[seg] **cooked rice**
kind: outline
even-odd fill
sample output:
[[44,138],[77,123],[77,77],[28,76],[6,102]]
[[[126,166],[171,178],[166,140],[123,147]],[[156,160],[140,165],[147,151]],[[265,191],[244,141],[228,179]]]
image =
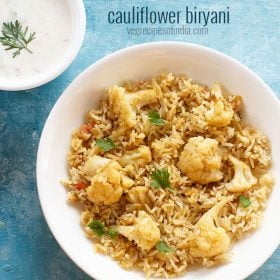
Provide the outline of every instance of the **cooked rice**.
[[[137,125],[129,129],[120,125],[119,116],[115,114],[107,96],[101,103],[99,108],[89,111],[86,116],[85,124],[73,132],[71,146],[68,156],[70,179],[63,182],[70,190],[68,196],[69,201],[82,204],[84,209],[81,215],[81,221],[87,236],[93,240],[97,252],[111,256],[125,269],[145,271],[146,277],[174,277],[184,274],[192,264],[197,264],[209,267],[227,261],[229,257],[228,252],[209,257],[191,256],[189,245],[198,233],[194,227],[204,213],[226,197],[232,197],[231,201],[225,205],[219,215],[219,226],[223,228],[231,239],[231,245],[247,233],[255,229],[260,223],[265,206],[273,185],[273,179],[269,172],[271,159],[268,139],[260,132],[242,119],[242,97],[229,95],[223,97],[234,112],[231,122],[224,127],[210,126],[205,119],[205,111],[213,109],[215,97],[209,88],[195,83],[184,75],[162,74],[153,80],[127,83],[122,85],[128,93],[144,89],[160,89],[162,96],[158,102],[146,105],[137,112]],[[94,153],[107,158],[119,160],[128,151],[142,145],[148,146],[152,152],[152,161],[143,167],[134,167],[130,164],[124,168],[130,178],[134,179],[134,186],[123,194],[118,202],[111,205],[94,204],[89,198],[85,188],[77,189],[77,183],[82,182],[88,187],[91,183],[81,170],[85,163]],[[223,180],[202,185],[191,180],[178,169],[179,156],[190,137],[201,136],[217,140],[222,158]],[[100,220],[108,227],[119,225],[128,225],[135,220],[139,210],[144,210],[158,225],[162,240],[176,251],[167,254],[161,253],[154,247],[150,250],[142,249],[134,242],[121,235],[114,240],[107,236],[98,237],[88,226],[92,220]],[[228,158],[229,153],[251,167],[254,176],[258,179],[258,183],[245,192],[229,192],[225,186],[234,177],[234,169]],[[170,174],[170,183],[175,192],[168,189],[156,189],[150,186],[150,175],[153,170],[167,167]],[[95,146],[96,139],[111,137],[118,147],[104,153]],[[147,113],[152,110],[157,111],[166,122],[165,126],[154,126],[147,120]],[[143,201],[134,197],[134,204],[129,198],[129,194],[135,186],[144,186],[148,188]],[[239,199],[241,194],[249,198],[252,205],[246,208],[240,206]]]

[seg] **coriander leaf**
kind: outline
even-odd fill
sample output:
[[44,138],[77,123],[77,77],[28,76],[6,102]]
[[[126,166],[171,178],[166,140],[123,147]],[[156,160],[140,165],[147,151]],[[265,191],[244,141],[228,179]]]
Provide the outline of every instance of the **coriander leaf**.
[[162,118],[161,120],[159,113],[156,111],[151,111],[148,113],[149,121],[153,124],[158,126],[162,126],[165,125],[165,122]]
[[159,181],[153,180],[151,182],[151,186],[155,188],[156,189],[162,188],[161,187],[161,185],[157,182]]
[[104,225],[100,220],[94,220],[90,222],[88,226],[96,235],[100,237],[104,235],[107,235],[113,239],[115,239],[118,234],[118,232],[116,230],[112,229],[107,229]]
[[246,208],[251,205],[250,199],[242,195],[239,197],[239,205],[243,207],[244,208]]
[[35,38],[36,32],[31,32],[30,31],[28,35],[28,27],[24,28],[18,20],[17,19],[14,23],[12,22],[4,22],[2,26],[1,32],[0,43],[4,46],[6,51],[11,50],[15,50],[13,53],[13,58],[20,54],[22,50],[25,50],[31,53],[33,52],[28,48],[29,43],[35,39],[36,37]]
[[156,170],[151,173],[151,177],[152,181],[151,182],[151,186],[157,189],[160,188],[171,188],[169,179],[170,175],[167,169],[168,168],[164,168],[160,170]]
[[112,238],[113,239],[115,239],[117,237],[118,233],[116,230],[112,229],[108,229],[106,233],[106,234]]
[[106,232],[104,224],[100,221],[98,220],[94,220],[90,222],[88,226],[96,235],[100,237],[104,235]]
[[159,251],[162,253],[170,253],[174,252],[174,249],[170,248],[164,241],[159,241],[156,245],[156,247],[158,250]]
[[96,142],[97,147],[101,149],[102,151],[106,152],[110,150],[115,148],[117,145],[109,138],[100,138],[102,139],[97,139]]

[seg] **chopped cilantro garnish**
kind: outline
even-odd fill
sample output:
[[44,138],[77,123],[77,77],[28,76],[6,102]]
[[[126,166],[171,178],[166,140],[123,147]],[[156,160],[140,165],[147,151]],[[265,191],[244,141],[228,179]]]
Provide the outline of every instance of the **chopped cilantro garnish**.
[[250,199],[249,198],[242,195],[239,197],[239,205],[243,207],[244,208],[246,208],[251,205]]
[[100,138],[102,139],[97,139],[96,142],[97,147],[101,149],[102,151],[106,152],[116,147],[117,145],[109,138]]
[[156,247],[158,250],[159,251],[162,253],[170,253],[174,252],[174,249],[170,248],[164,241],[159,241],[156,245]]
[[115,239],[117,237],[118,233],[116,230],[112,229],[108,229],[106,233],[106,234],[112,238],[113,239]]
[[96,235],[100,237],[104,235],[107,235],[113,239],[115,239],[117,237],[118,233],[116,230],[112,229],[109,228],[109,229],[105,227],[103,223],[99,220],[94,220],[90,222],[88,226]]
[[104,224],[100,221],[98,220],[94,220],[90,222],[88,226],[96,235],[100,237],[104,235],[106,232]]
[[148,113],[149,121],[153,124],[158,126],[162,126],[165,125],[165,122],[162,118],[161,120],[159,113],[156,111],[151,111]]
[[152,181],[151,182],[151,186],[157,189],[160,188],[171,188],[169,179],[170,175],[167,169],[168,168],[164,168],[160,170],[156,170],[151,173],[151,177]]

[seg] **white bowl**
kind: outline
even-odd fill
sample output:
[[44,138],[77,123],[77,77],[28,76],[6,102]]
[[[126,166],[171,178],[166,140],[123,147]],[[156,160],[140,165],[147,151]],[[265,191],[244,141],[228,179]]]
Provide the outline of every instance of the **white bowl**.
[[62,0],[66,1],[69,8],[72,19],[72,33],[71,42],[69,48],[65,51],[63,56],[58,58],[56,65],[47,69],[46,71],[34,76],[27,79],[13,80],[0,79],[0,90],[14,91],[31,89],[47,83],[55,78],[65,71],[67,67],[71,64],[77,55],[82,45],[85,33],[86,23],[86,18],[84,5],[82,0]]
[[58,182],[67,177],[66,155],[69,147],[71,131],[82,123],[85,112],[90,109],[98,106],[99,100],[103,97],[104,89],[125,80],[145,79],[157,75],[163,70],[167,69],[174,72],[183,72],[203,83],[210,85],[215,81],[220,81],[232,92],[243,96],[248,116],[251,122],[268,136],[271,142],[273,159],[273,169],[277,182],[269,201],[261,227],[248,237],[238,242],[232,249],[232,260],[227,264],[210,269],[202,268],[190,271],[179,279],[198,279],[217,280],[221,279],[234,280],[243,279],[252,273],[264,263],[278,246],[280,239],[279,215],[280,211],[280,190],[279,186],[280,154],[280,129],[279,125],[280,115],[279,101],[268,86],[255,74],[245,66],[228,56],[208,48],[192,44],[173,42],[160,42],[140,45],[127,48],[105,57],[88,68],[74,80],[61,96],[53,108],[44,127],[40,142],[37,161],[37,182],[40,201],[47,222],[53,234],[60,245],[71,259],[83,270],[97,280],[105,280],[112,279],[119,280],[144,279],[144,274],[136,272],[128,272],[119,267],[116,263],[108,257],[95,253],[91,242],[84,235],[83,230],[79,224],[80,214],[78,210],[66,202],[66,191]]

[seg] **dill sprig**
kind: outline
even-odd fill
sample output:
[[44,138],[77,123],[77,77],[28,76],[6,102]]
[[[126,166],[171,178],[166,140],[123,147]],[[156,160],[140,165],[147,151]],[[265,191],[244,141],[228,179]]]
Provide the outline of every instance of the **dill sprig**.
[[28,27],[24,28],[18,20],[17,19],[14,23],[12,22],[4,22],[2,26],[2,30],[1,31],[2,35],[0,38],[0,43],[4,46],[7,51],[12,49],[17,50],[13,52],[13,58],[20,54],[22,50],[25,50],[32,54],[32,51],[28,48],[28,44],[36,38],[35,35],[37,34],[34,32],[28,32]]

